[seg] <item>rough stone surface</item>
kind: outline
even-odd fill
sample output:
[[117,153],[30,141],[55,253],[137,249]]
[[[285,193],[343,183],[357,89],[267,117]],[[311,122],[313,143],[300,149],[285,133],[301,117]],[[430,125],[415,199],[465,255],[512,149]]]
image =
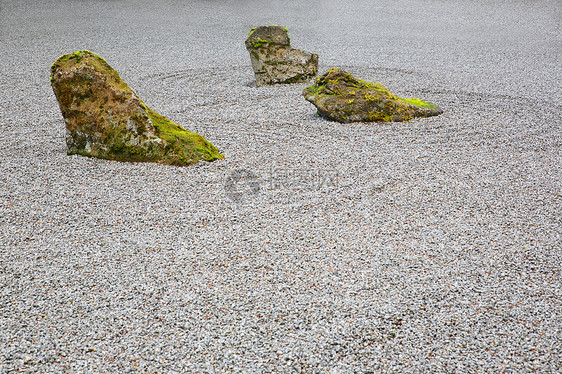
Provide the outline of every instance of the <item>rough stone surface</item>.
[[245,43],[247,49],[250,53],[252,65],[258,85],[282,83],[294,83],[303,82],[315,76],[318,71],[318,55],[290,47],[290,39],[286,28],[279,26],[261,26],[256,28],[252,29]]
[[97,55],[88,51],[81,51],[61,56],[51,67],[51,84],[66,123],[68,154],[77,154],[121,161],[143,161],[177,165],[185,165],[195,163],[201,160],[211,161],[223,157],[214,146],[198,134],[189,132],[180,126],[148,108],[107,62]]
[[316,106],[320,115],[332,120],[344,123],[353,122],[372,122],[376,121],[391,122],[407,121],[415,117],[425,117],[434,116],[442,113],[441,109],[435,105],[413,98],[404,99],[391,94],[382,84],[363,81],[355,78],[349,73],[337,68],[333,68],[318,78],[315,84],[303,90],[304,98]]

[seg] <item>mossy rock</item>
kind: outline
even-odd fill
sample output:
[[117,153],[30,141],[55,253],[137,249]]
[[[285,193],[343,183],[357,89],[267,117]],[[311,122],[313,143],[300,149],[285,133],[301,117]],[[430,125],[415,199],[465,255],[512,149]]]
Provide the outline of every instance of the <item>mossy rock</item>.
[[404,99],[391,94],[388,89],[378,83],[372,83],[357,79],[347,72],[337,68],[332,68],[326,73],[319,77],[313,85],[303,90],[303,95],[305,99],[315,105],[319,114],[331,120],[344,123],[355,122],[373,122],[377,121],[388,122],[395,122],[406,121],[416,117],[427,117],[441,114],[442,110],[438,106],[414,98]]
[[245,43],[248,49],[249,47],[256,49],[261,47],[265,45],[290,46],[290,39],[288,35],[288,31],[286,27],[274,25],[269,26],[261,26],[252,28],[247,38]]
[[281,26],[272,25],[252,28],[245,42],[246,48],[250,54],[251,61],[255,76],[257,85],[275,84],[282,83],[295,83],[304,82],[316,76],[318,71],[318,55],[307,52],[297,49],[291,47],[287,29]]
[[210,161],[223,158],[215,146],[196,133],[190,132],[147,107],[109,64],[99,56],[91,52],[84,50],[61,56],[51,67],[51,84],[66,124],[68,154],[76,154],[120,161],[153,162],[174,165],[189,165],[201,160]]

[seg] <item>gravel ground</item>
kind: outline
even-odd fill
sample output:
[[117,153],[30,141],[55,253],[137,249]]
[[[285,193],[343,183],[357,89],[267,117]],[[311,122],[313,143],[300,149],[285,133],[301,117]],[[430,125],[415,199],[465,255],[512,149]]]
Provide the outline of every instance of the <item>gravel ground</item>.
[[[149,372],[304,372],[308,373],[429,372],[562,372],[562,239],[562,125],[561,9],[557,1],[304,1],[282,2],[244,1],[0,1],[0,372]],[[49,67],[59,55],[81,49],[90,49],[105,58],[150,107],[209,139],[227,156],[224,160],[187,167],[123,163],[66,155],[64,123],[49,83]],[[380,82],[401,97],[416,97],[441,105],[444,115],[402,123],[338,124],[321,119],[299,93],[307,84],[256,88],[244,41],[250,27],[269,24],[288,26],[293,46],[320,54],[320,73],[336,65],[363,79]]]

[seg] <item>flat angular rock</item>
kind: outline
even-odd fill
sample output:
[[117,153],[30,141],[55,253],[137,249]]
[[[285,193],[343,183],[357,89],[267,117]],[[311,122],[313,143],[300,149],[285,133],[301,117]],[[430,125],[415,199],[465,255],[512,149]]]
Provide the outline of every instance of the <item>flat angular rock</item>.
[[378,83],[371,83],[354,78],[350,73],[337,68],[333,68],[317,79],[315,84],[303,90],[304,98],[315,105],[319,114],[331,120],[344,123],[355,122],[372,122],[376,121],[391,122],[407,121],[415,117],[427,117],[441,114],[442,110],[436,105],[413,98],[404,99],[391,94],[385,87]]
[[280,26],[261,26],[253,29],[245,42],[246,48],[250,54],[252,66],[254,71],[257,84],[260,85],[282,83],[294,83],[303,82],[315,76],[318,71],[318,55],[310,53],[297,49],[291,47],[287,29]]
[[80,51],[62,56],[51,66],[51,84],[66,124],[68,154],[76,154],[114,160],[127,161],[155,162],[174,165],[188,165],[202,160],[211,161],[225,157],[214,146],[200,135],[188,131],[147,107],[127,84],[123,82],[116,71],[99,56],[88,51]]

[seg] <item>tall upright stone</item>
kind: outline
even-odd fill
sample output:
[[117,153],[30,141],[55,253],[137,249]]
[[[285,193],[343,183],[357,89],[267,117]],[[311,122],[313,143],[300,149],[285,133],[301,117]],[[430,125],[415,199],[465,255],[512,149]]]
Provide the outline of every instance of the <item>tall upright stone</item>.
[[249,52],[257,84],[260,85],[282,83],[293,83],[304,82],[317,75],[318,69],[318,55],[307,52],[297,49],[291,47],[287,29],[280,26],[260,26],[252,29],[245,43],[246,48]]
[[51,84],[66,124],[67,154],[76,154],[114,160],[127,161],[154,162],[175,165],[188,165],[202,160],[211,161],[225,157],[214,146],[200,135],[188,131],[147,107],[109,64],[96,54],[85,50],[61,56],[51,67]]

